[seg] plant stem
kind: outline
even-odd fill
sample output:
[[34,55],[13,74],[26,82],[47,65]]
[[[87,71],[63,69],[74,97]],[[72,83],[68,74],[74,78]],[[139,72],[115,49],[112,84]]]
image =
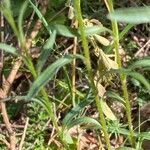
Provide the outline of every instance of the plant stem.
[[[133,147],[135,147],[135,143],[134,132],[132,125],[131,110],[131,108],[129,98],[127,86],[127,82],[126,78],[127,78],[125,74],[121,74],[120,76],[122,85],[123,94],[125,102],[126,112],[127,117],[128,121],[129,131],[130,131],[129,140]],[[119,52],[119,36],[118,25],[116,20],[112,20],[111,22],[112,24],[112,28],[114,36],[114,40],[115,54],[115,58],[118,65],[119,70],[120,69],[122,68],[121,59]],[[109,12],[111,13],[114,12],[113,4],[112,0],[104,0]]]
[[95,96],[95,99],[96,105],[98,109],[100,117],[100,122],[102,126],[102,129],[104,134],[105,142],[106,140],[107,149],[110,150],[111,148],[109,137],[107,130],[106,120],[105,119],[102,108],[101,103],[100,101],[103,99],[100,100],[98,94],[97,89],[94,83],[94,79],[92,71],[91,63],[90,58],[90,54],[88,46],[88,42],[86,38],[85,28],[84,25],[82,17],[81,9],[80,4],[80,0],[74,0],[74,5],[76,13],[76,17],[79,23],[79,27],[82,43],[82,44],[84,51],[86,67],[88,72],[88,75],[90,82],[91,87],[93,92]]

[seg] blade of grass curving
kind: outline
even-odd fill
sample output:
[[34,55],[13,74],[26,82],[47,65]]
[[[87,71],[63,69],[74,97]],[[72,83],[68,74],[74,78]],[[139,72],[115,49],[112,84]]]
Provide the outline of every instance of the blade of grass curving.
[[126,27],[120,32],[119,36],[119,40],[123,39],[123,38],[125,35],[126,34],[130,31],[129,30],[135,26],[134,24],[130,24],[126,25]]
[[134,8],[134,7],[129,8],[125,8],[117,9],[113,12],[108,15],[108,18],[112,20],[116,20],[120,22],[133,23],[133,24],[148,23],[150,22],[150,6],[147,6],[143,7]]
[[88,117],[82,117],[78,118],[74,120],[73,120],[68,124],[67,125],[68,130],[69,129],[77,125],[85,124],[85,125],[89,124],[93,124],[95,127],[100,129],[101,127],[100,123],[96,120],[92,118]]
[[[127,33],[130,32],[128,31],[136,25],[132,24],[129,24],[120,32],[119,36],[119,40],[122,40]],[[106,53],[110,53],[111,51],[114,47],[114,45],[115,47],[114,42],[111,46],[106,49]]]
[[115,73],[122,74],[133,77],[134,78],[140,81],[148,90],[149,92],[150,90],[150,84],[145,78],[143,75],[137,72],[134,72],[128,69],[112,69],[108,71],[105,75],[111,74]]
[[113,100],[115,99],[116,100],[119,102],[121,102],[124,106],[125,102],[124,99],[119,95],[116,93],[112,91],[108,91],[104,94],[107,96],[114,99]]
[[45,63],[50,54],[50,53],[53,49],[54,43],[55,45],[56,35],[56,31],[54,30],[51,35],[49,39],[48,39],[43,47],[42,51],[38,60],[37,65],[37,72],[40,73],[43,67],[43,66]]
[[10,0],[4,0],[6,1],[2,1],[0,7],[0,12],[1,10],[3,14],[10,25],[14,32],[17,37],[19,37],[19,33],[14,20],[11,9],[11,5]]
[[14,55],[17,55],[18,57],[19,53],[16,48],[13,47],[4,43],[0,43],[0,49],[4,50],[6,52],[10,53]]
[[141,60],[139,60],[131,64],[128,68],[129,69],[133,70],[134,69],[142,67],[150,67],[150,59],[146,59],[148,58]]
[[23,25],[23,20],[24,14],[26,10],[28,5],[28,1],[25,1],[22,6],[19,13],[18,22],[18,27],[20,36],[19,41],[20,39],[21,47],[22,45],[24,49],[25,46],[25,39],[23,30],[23,26],[22,23]]
[[[69,85],[64,82],[60,80],[57,80],[58,85],[64,89],[68,91],[70,91],[69,86]],[[76,91],[77,96],[81,97],[79,98],[84,98],[86,96],[84,94],[77,90]]]
[[142,74],[135,72],[130,72],[126,75],[128,75],[140,81],[148,90],[150,93],[150,84],[145,78]]
[[61,58],[56,61],[51,65],[43,72],[41,74],[34,82],[31,87],[28,94],[28,98],[30,99],[36,95],[41,89],[44,86],[50,81],[60,68],[67,64],[69,64],[76,56],[76,58],[80,58],[82,59],[84,58],[80,55],[72,56],[74,55],[70,55],[66,56],[62,58]]
[[84,108],[94,101],[94,96],[93,98],[92,94],[90,90],[89,92],[86,96],[85,99],[78,104],[73,108],[72,107],[71,112],[70,110],[68,114],[67,112],[67,114],[63,120],[63,125],[66,126],[67,126],[67,124],[71,122],[73,118],[79,114]]
[[31,0],[28,0],[36,13],[39,18],[40,18],[48,32],[49,32],[50,35],[51,33],[51,31],[49,27],[48,28],[48,24],[46,20],[42,14],[37,7],[33,4]]
[[73,37],[78,36],[77,31],[77,30],[67,26],[60,24],[50,24],[49,27],[51,30],[56,30],[58,35],[61,35],[66,37],[75,38]]

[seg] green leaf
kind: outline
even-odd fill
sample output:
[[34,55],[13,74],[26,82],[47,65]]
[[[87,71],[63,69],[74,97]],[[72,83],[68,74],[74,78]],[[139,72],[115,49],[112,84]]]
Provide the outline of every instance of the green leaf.
[[107,96],[111,98],[115,99],[123,104],[125,104],[124,99],[121,97],[116,93],[112,91],[108,91],[104,94]]
[[145,139],[150,140],[150,132],[142,132],[138,134],[138,137],[141,137]]
[[16,49],[16,48],[13,47],[4,43],[0,43],[0,49],[1,49],[9,53],[16,55],[18,55],[18,53]]
[[65,141],[69,144],[73,144],[73,140],[71,136],[68,132],[63,132],[63,141]]
[[144,84],[144,85],[148,90],[150,93],[150,84],[145,78],[142,74],[135,72],[130,72],[127,74],[138,80],[143,84]]
[[109,14],[108,17],[109,18],[113,20],[115,19],[116,20],[120,22],[133,23],[133,24],[148,23],[150,22],[150,6],[146,7],[141,7],[135,8],[133,7],[129,8],[125,8],[117,9],[112,13]]
[[56,38],[56,31],[54,30],[51,35],[49,39],[48,39],[43,47],[42,51],[38,60],[37,65],[37,69],[38,73],[40,73],[42,69],[42,68],[50,54],[51,50],[52,51]]
[[81,55],[72,56],[74,55],[68,55],[68,56],[61,58],[56,61],[52,64],[43,72],[41,74],[34,82],[31,87],[27,96],[28,96],[28,100],[29,99],[33,97],[40,91],[43,86],[44,86],[50,81],[60,68],[67,64],[69,64],[75,57],[80,58],[84,59],[83,58]]
[[102,32],[107,32],[111,33],[113,32],[109,29],[105,27],[101,26],[93,26],[91,27],[87,27],[85,28],[86,36],[97,34],[104,33]]
[[88,124],[96,126],[96,128],[101,128],[101,127],[100,123],[96,120],[92,118],[88,117],[81,117],[79,118],[78,118],[74,120],[73,120],[67,125],[68,129],[69,129],[77,125],[85,124],[86,126]]
[[[60,80],[57,80],[58,85],[62,88],[68,91],[69,91],[69,87],[68,84],[65,84],[67,83]],[[82,93],[78,90],[76,90],[77,97],[78,95],[80,98],[84,98],[84,94]]]
[[51,32],[50,28],[48,28],[48,24],[46,20],[42,14],[37,7],[33,4],[31,0],[29,0],[30,3],[37,15],[38,15],[39,19],[41,19],[42,22],[45,27],[50,34]]
[[13,17],[13,15],[11,9],[11,5],[10,0],[3,0],[5,1],[1,1],[0,4],[0,12],[1,10],[3,14],[10,25],[14,32],[18,39],[19,36],[19,33],[15,23],[15,21]]
[[123,38],[125,35],[126,34],[130,31],[129,30],[135,26],[134,24],[130,24],[126,25],[124,29],[120,32],[119,36],[119,40],[123,39]]
[[94,97],[92,96],[90,92],[89,92],[83,101],[82,101],[73,108],[72,107],[71,111],[69,111],[63,120],[63,123],[66,127],[67,125],[68,124],[69,124],[75,116],[77,116],[85,107],[86,106],[90,104],[90,103],[94,101]]
[[77,32],[76,29],[74,29],[70,27],[64,25],[58,24],[50,24],[49,27],[50,29],[55,30],[56,30],[58,35],[62,35],[63,36],[72,38],[76,36],[77,36]]
[[150,59],[146,59],[148,58],[145,59],[136,61],[135,63],[132,63],[132,65],[128,67],[128,68],[132,70],[137,68],[144,67],[150,67]]
[[22,6],[19,13],[18,22],[18,27],[20,36],[19,40],[20,40],[22,47],[25,43],[25,38],[23,30],[23,18],[28,5],[28,1],[25,1],[22,5]]
[[103,74],[106,75],[109,74],[107,75],[114,73],[124,74],[128,76],[130,76],[136,79],[142,83],[143,85],[144,83],[144,85],[148,90],[149,92],[150,90],[150,84],[145,78],[142,74],[135,72],[132,71],[128,69],[113,69],[109,70],[107,73]]

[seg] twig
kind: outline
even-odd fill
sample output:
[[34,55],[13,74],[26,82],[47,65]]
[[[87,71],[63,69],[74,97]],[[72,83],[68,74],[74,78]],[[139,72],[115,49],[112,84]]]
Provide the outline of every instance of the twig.
[[[23,125],[19,125],[13,124],[10,126],[13,128],[21,128],[21,129],[25,127]],[[1,124],[0,127],[6,127],[6,124]]]
[[10,137],[10,150],[15,150],[16,142],[16,138],[15,133],[12,129],[11,125],[9,121],[9,118],[7,112],[5,103],[1,102],[1,108],[3,120],[6,125],[6,127],[9,133]]
[[135,57],[137,57],[144,49],[150,42],[150,38],[140,49],[136,52]]
[[27,117],[26,122],[24,129],[24,130],[21,141],[19,146],[19,150],[21,150],[23,145],[23,141],[24,142],[27,129],[29,121],[29,117]]
[[[76,88],[75,84],[76,80],[76,59],[74,59],[72,65],[72,98],[73,106],[74,108],[76,104],[75,100],[76,92]],[[77,37],[75,37],[74,40],[73,54],[74,55],[76,55],[77,49]]]
[[[1,29],[2,29],[3,29],[3,30],[1,30],[0,36],[0,41],[3,42],[4,41],[4,17],[3,16],[1,12],[0,14],[0,25]],[[3,54],[3,50],[1,48],[0,53],[0,88],[2,85],[2,81],[3,83],[2,79],[2,75],[3,63],[3,56],[4,58]]]

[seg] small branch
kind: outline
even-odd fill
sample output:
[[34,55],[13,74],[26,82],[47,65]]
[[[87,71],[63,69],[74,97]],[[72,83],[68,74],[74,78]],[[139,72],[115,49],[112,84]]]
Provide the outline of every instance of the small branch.
[[143,53],[144,48],[150,43],[150,38],[140,49],[136,52],[135,57],[137,57],[142,51]]
[[[76,104],[75,100],[76,92],[76,88],[75,84],[76,80],[76,59],[74,59],[72,65],[72,100],[73,106],[74,108]],[[73,54],[74,55],[76,55],[77,49],[77,37],[75,37],[74,40]]]
[[29,118],[27,116],[26,123],[24,129],[24,130],[21,141],[19,146],[19,150],[21,150],[23,145],[23,143],[25,139],[26,131],[28,126],[29,120]]

